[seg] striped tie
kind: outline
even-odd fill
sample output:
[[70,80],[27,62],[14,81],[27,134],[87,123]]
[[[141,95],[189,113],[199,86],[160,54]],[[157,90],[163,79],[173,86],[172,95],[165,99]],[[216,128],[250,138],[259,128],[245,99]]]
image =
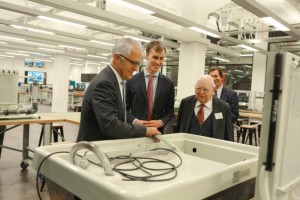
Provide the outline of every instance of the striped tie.
[[204,107],[205,105],[204,104],[200,104],[200,107],[197,113],[197,117],[200,124],[203,124],[204,122]]

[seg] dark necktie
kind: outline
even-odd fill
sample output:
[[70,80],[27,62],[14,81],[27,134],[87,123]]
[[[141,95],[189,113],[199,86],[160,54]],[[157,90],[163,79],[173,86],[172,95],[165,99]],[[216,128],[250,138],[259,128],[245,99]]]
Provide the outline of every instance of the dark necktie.
[[200,107],[197,113],[197,117],[200,124],[203,124],[204,122],[204,109],[205,105],[204,104],[200,104]]
[[124,122],[127,122],[127,118],[126,103],[126,82],[124,79],[121,83],[122,87],[122,94],[123,102],[124,116]]
[[215,92],[214,96],[218,98],[217,91],[216,89]]
[[147,120],[151,120],[152,119],[153,107],[153,80],[154,76],[153,75],[149,75],[148,77],[147,75],[148,81],[147,91],[148,103],[148,115]]

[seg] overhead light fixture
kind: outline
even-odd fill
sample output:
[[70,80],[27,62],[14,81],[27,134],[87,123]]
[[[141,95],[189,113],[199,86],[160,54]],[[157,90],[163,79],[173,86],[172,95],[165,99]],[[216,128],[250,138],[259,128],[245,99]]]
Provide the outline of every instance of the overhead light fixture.
[[1,42],[0,40],[0,44],[8,44],[5,42]]
[[27,54],[17,53],[11,52],[6,52],[6,54],[20,56],[30,56]]
[[229,60],[218,57],[213,57],[214,59],[225,62],[231,62]]
[[78,58],[71,57],[70,59],[83,61],[82,60],[84,59]]
[[17,40],[21,41],[25,41],[25,39],[16,37],[13,37],[0,35],[0,40],[1,38],[6,39]]
[[90,40],[90,42],[97,43],[105,45],[114,46],[114,44],[106,42],[104,42],[96,40]]
[[253,51],[260,51],[252,47],[245,45],[237,45],[239,46],[246,49]]
[[113,2],[120,5],[130,8],[142,13],[150,15],[156,13],[152,11],[138,6],[127,2],[125,2],[121,0],[110,0]]
[[236,69],[233,71],[243,73],[243,71],[241,70]]
[[253,57],[253,54],[240,54],[241,57]]
[[262,22],[263,20],[266,24],[267,23],[273,26],[282,31],[290,31],[290,29],[285,26],[277,21],[271,17],[264,17],[260,19],[262,19]]
[[4,57],[11,58],[16,56],[4,55],[0,54],[0,57]]
[[203,34],[208,35],[215,38],[219,38],[220,36],[216,34],[210,32],[200,28],[193,26],[194,27],[189,27],[189,29],[199,32]]
[[56,33],[53,32],[41,30],[33,28],[26,27],[17,25],[9,25],[11,26],[18,29],[22,29],[34,32],[42,33],[50,35],[54,35]]
[[38,16],[38,18],[50,21],[61,23],[69,25],[78,27],[82,28],[86,28],[87,26],[71,22],[62,20],[49,17],[43,16]]
[[98,58],[102,58],[106,59],[106,57],[94,55],[88,55],[86,56]]
[[50,60],[38,59],[33,59],[36,61],[51,62],[53,61]]
[[60,47],[66,48],[70,48],[78,50],[84,50],[85,52],[86,49],[78,47],[71,46],[65,45],[57,45]]
[[144,42],[149,43],[150,41],[151,40],[143,39],[136,37],[125,35],[124,37],[132,38],[133,39]]
[[69,63],[72,65],[77,65],[82,66],[84,64],[80,63]]
[[53,49],[45,48],[39,47],[41,48],[37,48],[39,49],[48,51],[57,52],[64,53],[64,51],[60,50]]
[[90,62],[86,62],[86,64],[101,65],[100,63]]

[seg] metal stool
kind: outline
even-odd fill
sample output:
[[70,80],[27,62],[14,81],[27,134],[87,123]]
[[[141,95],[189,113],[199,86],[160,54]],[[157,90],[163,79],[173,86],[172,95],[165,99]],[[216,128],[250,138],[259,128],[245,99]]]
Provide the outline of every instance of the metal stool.
[[258,136],[258,141],[260,141],[261,129],[262,122],[260,121],[252,121],[251,120],[250,125],[253,125],[257,126]]
[[241,131],[240,126],[244,123],[242,122],[246,122],[249,120],[246,118],[238,118],[234,125],[235,128],[236,126],[237,131],[236,129],[237,135],[237,141],[238,143],[241,135]]
[[[60,135],[62,139],[63,142],[64,140],[64,136],[63,125],[55,123],[53,123],[52,128],[53,140],[54,142],[58,142],[58,135]],[[39,140],[38,146],[40,146],[42,142],[44,129],[44,126],[42,126],[42,128]]]
[[240,130],[242,137],[242,143],[245,144],[249,138],[249,144],[252,145],[252,138],[254,135],[255,143],[256,147],[257,145],[257,141],[256,130],[256,126],[252,125],[242,125],[240,126]]

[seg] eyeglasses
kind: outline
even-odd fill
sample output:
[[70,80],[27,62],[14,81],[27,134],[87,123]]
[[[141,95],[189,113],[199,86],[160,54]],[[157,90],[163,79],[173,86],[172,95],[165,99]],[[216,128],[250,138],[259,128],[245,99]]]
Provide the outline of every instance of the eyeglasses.
[[210,89],[199,87],[201,88],[195,88],[195,91],[198,92],[208,93],[210,90]]
[[136,61],[133,61],[121,54],[117,54],[120,56],[123,58],[124,58],[132,64],[136,66],[136,67],[140,67],[142,64]]

